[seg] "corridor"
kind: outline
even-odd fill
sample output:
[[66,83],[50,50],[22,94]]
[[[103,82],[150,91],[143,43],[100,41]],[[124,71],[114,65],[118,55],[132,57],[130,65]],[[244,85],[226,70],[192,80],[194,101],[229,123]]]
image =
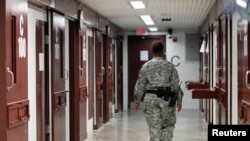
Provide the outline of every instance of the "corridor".
[[[98,130],[88,134],[88,138],[84,141],[149,141],[148,128],[142,111],[138,112],[134,110],[130,110],[126,111],[123,111],[125,112],[115,114],[114,118],[110,120],[107,124],[103,125],[103,127]],[[176,127],[174,131],[174,136],[173,141],[207,141],[207,127],[203,117],[202,113],[199,112],[199,110],[195,110],[183,109],[181,112],[177,113],[177,122]]]

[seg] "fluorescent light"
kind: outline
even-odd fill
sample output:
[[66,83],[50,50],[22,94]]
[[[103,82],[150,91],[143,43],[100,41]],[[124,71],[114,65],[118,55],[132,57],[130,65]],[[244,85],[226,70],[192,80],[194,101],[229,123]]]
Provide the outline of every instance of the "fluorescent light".
[[150,15],[142,15],[140,16],[143,21],[152,21],[152,17],[151,19]]
[[236,3],[240,6],[244,8],[248,7],[247,6],[247,3],[243,0],[236,0]]
[[158,31],[158,28],[156,27],[150,27],[149,30],[152,31]]
[[154,22],[152,21],[145,21],[143,22],[147,25],[154,25]]
[[151,17],[149,16],[151,15],[142,15],[140,16],[142,20],[143,20],[146,25],[154,25],[154,23]]
[[130,3],[133,7],[135,9],[144,9],[145,7],[145,6],[142,1],[130,1]]

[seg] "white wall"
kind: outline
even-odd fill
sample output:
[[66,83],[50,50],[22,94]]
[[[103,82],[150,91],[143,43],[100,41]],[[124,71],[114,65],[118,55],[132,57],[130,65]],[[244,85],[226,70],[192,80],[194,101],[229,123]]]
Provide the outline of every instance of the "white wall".
[[[197,99],[192,99],[192,97],[191,92],[186,89],[185,84],[186,81],[198,81],[199,79],[199,61],[185,61],[185,43],[186,45],[185,37],[185,33],[180,31],[174,33],[174,36],[177,37],[177,42],[174,42],[166,36],[167,57],[168,60],[171,61],[171,57],[176,55],[180,57],[180,59],[174,59],[174,63],[178,63],[179,61],[180,65],[177,68],[177,69],[179,73],[180,79],[182,82],[181,88],[182,88],[184,93],[183,102],[183,109],[198,109],[199,107],[199,100]],[[124,110],[128,110],[128,77],[127,79],[128,73],[128,52],[127,47],[128,45],[127,40],[127,36],[129,35],[133,35],[133,33],[127,33],[124,35],[123,50],[123,100],[123,104]],[[154,34],[149,34],[152,35],[163,35],[168,33],[156,33]]]
[[177,42],[173,42],[172,39],[169,39],[168,36],[166,40],[167,46],[166,44],[167,50],[166,49],[167,55],[167,60],[171,61],[171,57],[174,56],[179,56],[180,58],[179,60],[177,59],[174,60],[174,64],[180,63],[180,65],[175,68],[178,70],[180,79],[182,82],[182,83],[181,87],[184,93],[183,102],[183,109],[198,109],[199,107],[199,100],[197,99],[192,99],[192,96],[190,91],[186,89],[185,84],[186,81],[198,81],[199,79],[199,61],[186,61],[185,58],[185,47],[186,41],[185,39],[186,37],[184,32],[177,32],[179,33],[174,33],[174,36],[177,37]]
[[30,102],[29,104],[30,104],[29,108],[30,112],[29,131],[28,135],[30,136],[28,137],[30,141],[36,141],[37,139],[36,128],[37,130],[36,121],[37,117],[36,116],[36,73],[36,40],[34,35],[36,35],[36,20],[38,19],[44,21],[46,21],[46,15],[44,11],[41,11],[35,10],[30,7],[29,6],[28,13],[28,57],[28,98]]

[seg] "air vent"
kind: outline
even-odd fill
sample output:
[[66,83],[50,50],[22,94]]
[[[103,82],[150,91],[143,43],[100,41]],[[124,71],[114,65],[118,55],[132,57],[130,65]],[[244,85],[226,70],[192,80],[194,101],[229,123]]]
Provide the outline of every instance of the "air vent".
[[162,18],[161,21],[171,21],[171,18]]

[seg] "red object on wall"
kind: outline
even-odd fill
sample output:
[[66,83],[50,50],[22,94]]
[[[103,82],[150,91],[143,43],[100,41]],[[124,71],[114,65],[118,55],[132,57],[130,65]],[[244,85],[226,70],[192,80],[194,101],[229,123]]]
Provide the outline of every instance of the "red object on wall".
[[173,42],[177,42],[177,37],[173,37]]
[[138,28],[137,31],[137,35],[144,35],[146,31],[146,29],[144,28]]

